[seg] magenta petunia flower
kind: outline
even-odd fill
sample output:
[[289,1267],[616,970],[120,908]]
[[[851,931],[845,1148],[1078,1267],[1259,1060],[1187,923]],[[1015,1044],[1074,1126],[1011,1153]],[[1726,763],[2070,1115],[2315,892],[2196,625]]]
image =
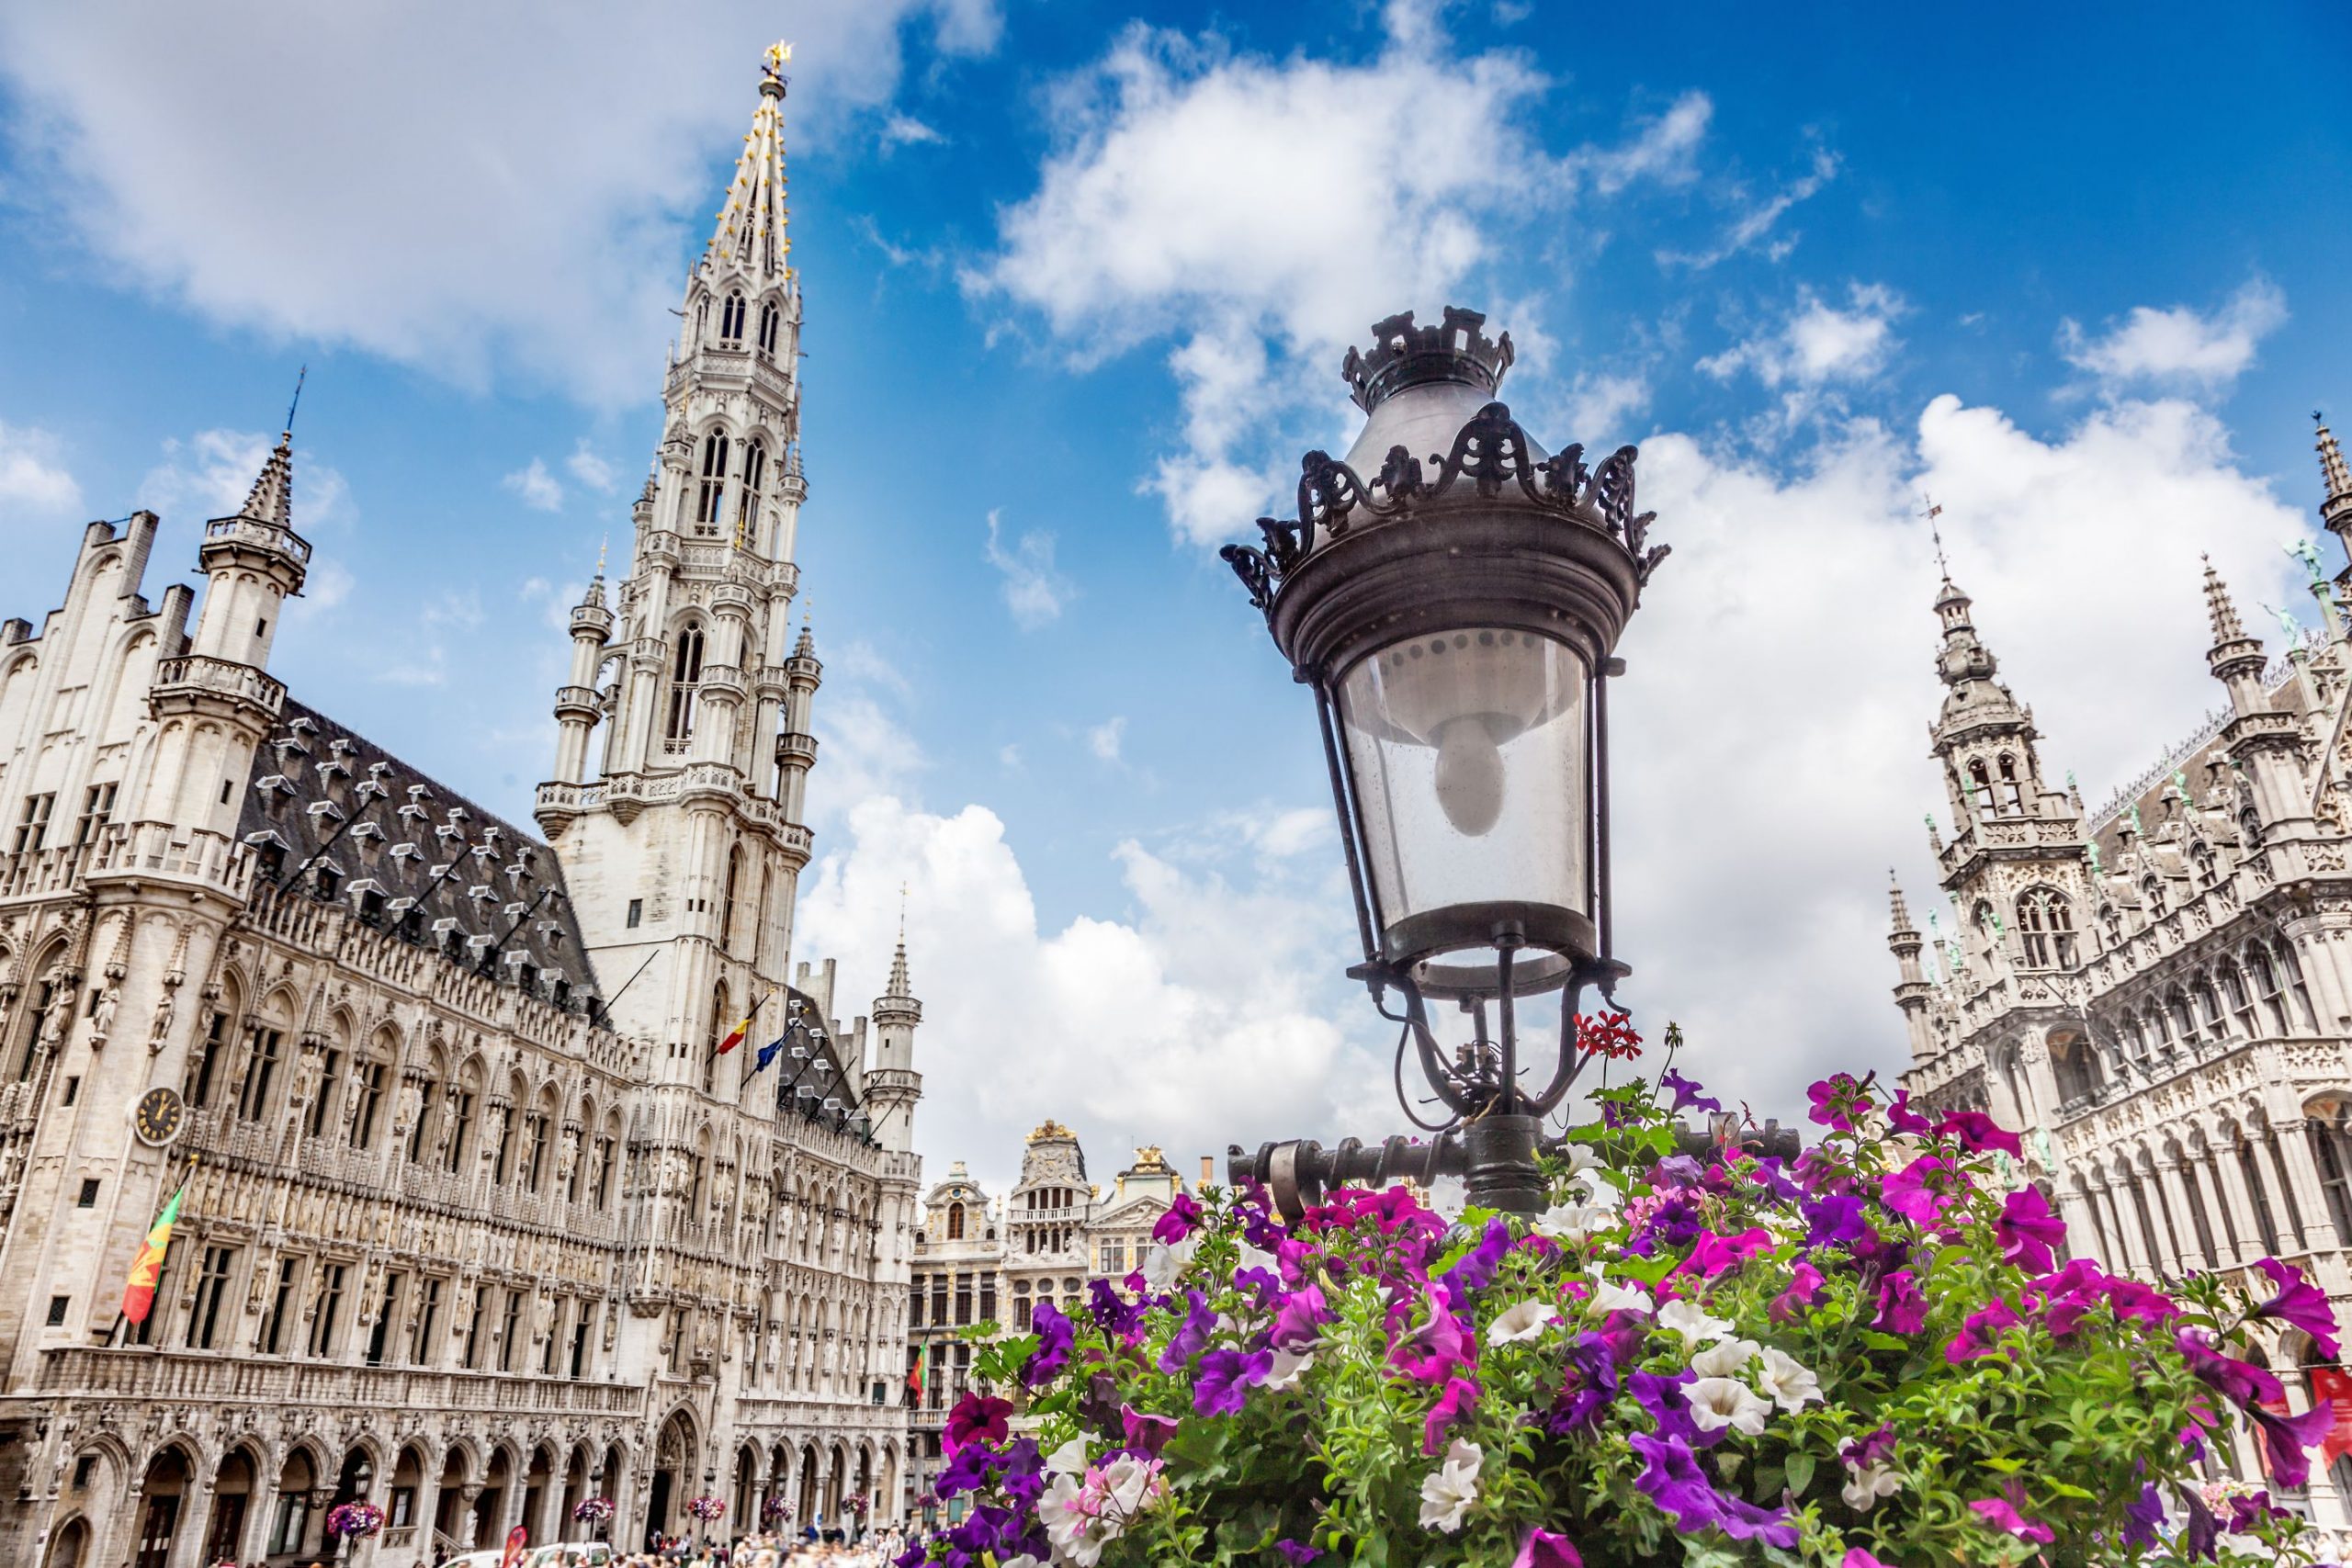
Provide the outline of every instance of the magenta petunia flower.
[[1897,1134],[1913,1134],[1929,1132],[1932,1125],[1927,1118],[1909,1108],[1909,1089],[1900,1089],[1887,1108],[1887,1114],[1891,1129]]
[[1841,1072],[1826,1080],[1816,1081],[1808,1087],[1811,1120],[1838,1131],[1852,1131],[1853,1117],[1871,1103],[1869,1091],[1875,1078],[1875,1071],[1859,1080],[1848,1073]]
[[2279,1321],[2304,1330],[2323,1357],[2333,1360],[2340,1354],[2335,1322],[2326,1296],[2292,1266],[2273,1258],[2257,1260],[2254,1267],[2267,1276],[2278,1289],[2268,1300],[2254,1309],[2254,1316]]
[[1962,1179],[1951,1164],[1935,1156],[1922,1156],[1883,1179],[1881,1199],[1886,1208],[1921,1224],[1932,1224],[1940,1221],[1946,1194]]
[[2240,1405],[2251,1407],[2265,1403],[2277,1404],[2284,1401],[2284,1392],[2277,1377],[2259,1365],[2220,1354],[2212,1348],[2210,1336],[2202,1329],[2186,1328],[2177,1331],[2174,1341],[2193,1371],[2205,1383]]
[[1953,1365],[1993,1353],[1995,1341],[2002,1331],[2018,1325],[2023,1319],[2004,1299],[1996,1298],[1984,1307],[1964,1318],[1962,1329],[1946,1346],[1945,1356],[1947,1362]]
[[2326,1438],[2334,1424],[2333,1403],[2317,1404],[2298,1416],[2281,1414],[2258,1404],[2247,1407],[2245,1414],[2262,1436],[2271,1478],[2285,1488],[2300,1488],[2307,1484],[2310,1470],[2310,1450]]
[[1014,1408],[1010,1402],[967,1391],[950,1412],[945,1421],[944,1445],[954,1450],[976,1440],[989,1445],[1003,1443],[1009,1433],[1008,1418]]
[[1456,1422],[1476,1407],[1481,1391],[1476,1382],[1457,1377],[1448,1381],[1442,1393],[1425,1418],[1424,1454],[1433,1456],[1444,1447],[1444,1434]]
[[2004,1257],[2028,1271],[2041,1273],[2052,1268],[2055,1261],[2055,1248],[2065,1242],[2066,1226],[2051,1210],[2039,1188],[2028,1187],[2007,1194],[1996,1229]]
[[2018,1134],[1999,1127],[1988,1114],[1979,1111],[1961,1111],[1950,1115],[1934,1128],[1936,1135],[1954,1137],[1963,1148],[1975,1152],[1997,1151],[2015,1158],[2022,1158],[2022,1145]]
[[1203,1223],[1204,1213],[1197,1201],[1189,1195],[1180,1192],[1175,1197],[1169,1209],[1155,1224],[1152,1235],[1155,1241],[1172,1246],[1183,1241]]
[[1513,1561],[1510,1568],[1583,1568],[1582,1558],[1566,1536],[1538,1528],[1532,1529]]
[[1793,1321],[1816,1300],[1825,1277],[1812,1263],[1801,1259],[1792,1268],[1791,1283],[1770,1303],[1770,1314],[1773,1322],[1785,1324]]
[[1873,1326],[1896,1334],[1916,1334],[1924,1327],[1929,1308],[1912,1270],[1905,1268],[1886,1275],[1880,1281]]
[[1730,1235],[1709,1234],[1702,1237],[1677,1272],[1693,1272],[1709,1280],[1736,1269],[1751,1258],[1770,1251],[1774,1244],[1770,1232],[1758,1226]]
[[2054,1540],[2054,1532],[2045,1524],[2024,1517],[2013,1497],[2022,1501],[2022,1489],[2012,1484],[2004,1497],[1972,1500],[1967,1506],[1990,1526],[2003,1530],[2019,1540],[2039,1544],[2049,1544]]
[[1194,1409],[1202,1416],[1237,1414],[1245,1406],[1247,1388],[1264,1382],[1272,1371],[1272,1352],[1264,1350],[1250,1353],[1228,1349],[1215,1349],[1202,1355],[1194,1379]]

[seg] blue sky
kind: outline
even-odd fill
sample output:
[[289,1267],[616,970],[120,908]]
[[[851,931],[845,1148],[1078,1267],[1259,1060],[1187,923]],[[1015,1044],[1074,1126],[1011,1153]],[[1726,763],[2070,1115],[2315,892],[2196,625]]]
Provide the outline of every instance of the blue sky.
[[1623,649],[1621,877],[1638,1013],[1685,1021],[1702,1072],[1764,1110],[1786,1111],[1823,1066],[1900,1065],[1883,935],[1886,867],[1932,908],[1920,814],[1942,807],[1923,735],[1932,706],[1932,561],[1913,513],[1932,491],[1982,628],[2045,727],[2044,764],[2100,795],[2211,707],[2196,556],[2210,549],[2246,604],[2309,610],[2278,546],[2315,525],[2309,411],[2352,404],[2352,298],[2339,282],[2352,238],[2352,23],[2317,3],[2239,9],[1986,7],[1963,18],[1885,7],[1458,6],[1113,8],[1003,0],[882,0],[852,7],[713,6],[684,28],[617,7],[6,6],[0,28],[0,502],[11,615],[53,604],[80,522],[155,503],[168,525],[153,584],[191,570],[194,526],[237,499],[304,363],[296,512],[324,563],[278,657],[306,699],[517,818],[550,759],[561,617],[650,458],[669,316],[752,107],[759,50],[791,37],[794,253],[807,293],[805,577],[828,670],[801,948],[840,956],[850,999],[878,990],[901,879],[927,1007],[925,1152],[1001,1174],[1023,1128],[1051,1113],[1078,1123],[1107,1169],[1137,1140],[1191,1156],[1238,1137],[1385,1130],[1385,1044],[1335,975],[1349,937],[1310,717],[1213,547],[1285,498],[1299,451],[1346,438],[1340,354],[1389,310],[1484,307],[1521,349],[1505,395],[1544,439],[1642,443],[1645,501],[1675,547]]

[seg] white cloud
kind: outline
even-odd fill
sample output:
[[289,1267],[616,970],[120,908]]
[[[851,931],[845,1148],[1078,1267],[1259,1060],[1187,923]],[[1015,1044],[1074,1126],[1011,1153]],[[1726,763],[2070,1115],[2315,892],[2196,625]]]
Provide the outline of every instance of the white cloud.
[[991,509],[987,515],[986,561],[1002,576],[1001,595],[1017,626],[1031,630],[1057,620],[1077,591],[1075,584],[1055,568],[1056,535],[1046,530],[1025,530],[1007,547],[1001,537],[1000,509]]
[[810,820],[820,828],[839,822],[872,797],[908,795],[918,777],[930,767],[930,761],[913,733],[871,690],[855,686],[821,694],[815,707],[814,723],[820,748],[820,764],[811,772],[808,796]]
[[1235,55],[1219,40],[1132,27],[1097,66],[1064,83],[1056,97],[1058,148],[1046,162],[1035,193],[1001,213],[999,254],[965,277],[967,290],[1034,308],[1055,336],[1089,359],[1167,333],[1183,411],[1183,440],[1147,477],[1180,541],[1209,545],[1244,530],[1274,497],[1277,474],[1294,462],[1283,423],[1337,409],[1332,367],[1342,345],[1398,308],[1440,300],[1469,279],[1489,256],[1487,235],[1557,215],[1581,197],[1685,179],[1712,111],[1703,95],[1687,95],[1617,144],[1548,154],[1521,122],[1548,85],[1524,54],[1502,51],[1464,55],[1438,30],[1435,6],[1391,5],[1384,51],[1363,63]]
[[1125,716],[1114,716],[1102,723],[1090,728],[1085,734],[1086,743],[1091,753],[1100,761],[1114,764],[1122,761],[1122,747],[1127,722]]
[[1348,1036],[1363,1021],[1360,992],[1340,979],[1352,931],[1343,886],[1266,877],[1238,887],[1213,871],[1181,868],[1130,840],[1112,852],[1130,906],[1122,917],[1080,916],[1056,926],[1044,922],[1000,818],[978,804],[943,817],[878,795],[850,812],[846,845],[823,856],[803,886],[797,946],[843,962],[836,1011],[846,1021],[879,990],[897,927],[903,884],[912,987],[927,1005],[915,1055],[926,1079],[916,1137],[936,1169],[959,1157],[1001,1191],[1025,1133],[1048,1115],[1076,1126],[1099,1170],[1117,1170],[1139,1143],[1159,1144],[1190,1172],[1199,1156],[1271,1138],[1385,1128],[1386,1064]]
[[[683,285],[682,247],[700,239],[717,188],[709,161],[733,148],[755,105],[756,62],[778,23],[773,6],[722,0],[681,29],[666,13],[614,0],[582,0],[554,17],[542,6],[488,7],[430,0],[391,10],[230,0],[199,9],[149,0],[121,6],[13,6],[0,9],[0,67],[15,97],[13,197],[36,206],[116,275],[223,323],[368,350],[469,385],[512,375],[597,403],[637,398]],[[909,34],[948,54],[991,49],[999,20],[991,0],[837,0],[796,7],[792,134],[801,146],[893,96]]]
[[1891,325],[1906,309],[1903,300],[1884,285],[1851,284],[1847,309],[1825,303],[1811,288],[1801,289],[1796,306],[1782,322],[1770,332],[1699,362],[1697,368],[1722,380],[1747,370],[1768,387],[1817,387],[1828,382],[1861,380],[1879,372],[1898,343]]
[[1793,234],[1773,236],[1781,220],[1794,207],[1811,198],[1835,178],[1840,164],[1837,154],[1816,145],[1807,172],[1761,202],[1747,207],[1729,224],[1717,243],[1700,253],[1685,253],[1662,250],[1657,254],[1660,264],[1686,265],[1695,270],[1709,268],[1737,254],[1759,247],[1770,261],[1781,261],[1793,250],[1798,237]]
[[1611,693],[1620,951],[1637,971],[1622,994],[1654,1033],[1674,1017],[1690,1032],[1693,1069],[1737,1097],[1787,1117],[1803,1085],[1834,1066],[1901,1066],[1903,1037],[1886,950],[1885,868],[1899,865],[1917,919],[1940,908],[1920,817],[1947,807],[1925,732],[1937,709],[1935,568],[1915,499],[1924,489],[1939,500],[1954,576],[1975,598],[1975,622],[2019,699],[2033,706],[2047,777],[2076,772],[2093,803],[2191,728],[2223,695],[2207,673],[2199,552],[2210,550],[2245,607],[2296,590],[2275,541],[2304,532],[2305,518],[2237,468],[2219,423],[2181,400],[2104,407],[2056,439],[2037,439],[1996,411],[1940,397],[1926,407],[1909,440],[1860,418],[1826,427],[1815,449],[1770,468],[1731,460],[1680,435],[1652,435],[1642,447],[1642,506],[1658,511],[1656,536],[1673,545],[1622,646],[1630,671]]
[[577,442],[573,453],[565,461],[566,469],[578,483],[601,493],[611,493],[616,488],[619,478],[614,466],[593,450],[587,438],[582,437]]
[[2071,318],[2061,324],[2060,344],[2068,360],[2110,387],[2136,383],[2216,388],[2226,386],[2254,363],[2260,342],[2289,320],[2284,294],[2266,279],[2255,276],[2210,317],[2185,304],[2161,310],[2144,306],[2135,308],[2100,337],[2091,338]]
[[1647,407],[1651,393],[1646,378],[1639,374],[1580,373],[1569,389],[1564,419],[1558,427],[1596,447],[1619,444],[1633,434],[1624,428],[1626,421],[1638,417]]
[[0,506],[40,516],[71,513],[82,503],[80,487],[62,462],[58,437],[44,429],[0,422]]
[[[164,441],[163,461],[142,479],[137,490],[137,502],[170,520],[188,513],[202,520],[233,514],[243,507],[276,442],[257,433],[216,429]],[[290,512],[294,528],[303,532],[348,522],[353,511],[347,488],[338,470],[317,462],[298,446],[293,454]]]
[[541,458],[534,457],[526,468],[505,475],[502,480],[503,487],[516,494],[526,506],[539,511],[557,512],[562,508],[564,494],[561,485],[553,478]]
[[941,143],[947,139],[933,127],[904,113],[892,113],[886,119],[879,133],[881,143],[887,152],[901,146]]

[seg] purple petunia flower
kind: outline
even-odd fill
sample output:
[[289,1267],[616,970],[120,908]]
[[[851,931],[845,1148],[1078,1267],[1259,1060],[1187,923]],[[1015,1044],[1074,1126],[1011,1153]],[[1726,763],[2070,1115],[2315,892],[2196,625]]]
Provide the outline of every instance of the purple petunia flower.
[[1838,1194],[1805,1201],[1800,1211],[1809,1226],[1804,1245],[1809,1249],[1836,1245],[1852,1251],[1871,1231],[1864,1217],[1865,1201],[1857,1196]]
[[1645,1466],[1634,1483],[1682,1531],[1694,1531],[1713,1528],[1736,1540],[1758,1540],[1785,1551],[1795,1548],[1799,1529],[1784,1512],[1758,1507],[1716,1491],[1687,1443],[1678,1438],[1659,1438],[1635,1433],[1628,1440]]
[[1611,1404],[1622,1383],[1611,1340],[1600,1333],[1588,1332],[1578,1335],[1566,1348],[1566,1378],[1561,1391],[1544,1422],[1555,1434],[1566,1435],[1592,1425]]
[[1208,1334],[1215,1325],[1215,1315],[1209,1307],[1205,1295],[1198,1289],[1187,1291],[1188,1308],[1184,1320],[1170,1337],[1159,1358],[1159,1368],[1162,1372],[1173,1375],[1180,1371],[1190,1358],[1206,1347]]
[[2064,1243],[2066,1224],[2051,1211],[2040,1189],[2029,1186],[2007,1195],[2002,1214],[1996,1226],[2004,1257],[2022,1269],[2039,1275],[2052,1268],[2055,1261],[2055,1248]]
[[1928,1119],[1909,1108],[1910,1092],[1906,1087],[1899,1090],[1886,1109],[1890,1127],[1894,1133],[1907,1134],[1922,1134],[1930,1131],[1931,1125]]
[[1124,1338],[1133,1334],[1140,1326],[1145,1312],[1144,1305],[1125,1301],[1108,1279],[1095,1278],[1089,1282],[1089,1312],[1095,1323],[1108,1333]]
[[1306,1350],[1319,1338],[1321,1326],[1334,1317],[1321,1287],[1309,1285],[1283,1296],[1276,1309],[1269,1343],[1275,1348],[1293,1352]]
[[1048,1300],[1039,1300],[1033,1311],[1030,1326],[1040,1341],[1037,1348],[1019,1371],[1023,1384],[1033,1389],[1050,1380],[1068,1364],[1075,1341],[1075,1325]]
[[2210,1561],[2215,1557],[2219,1532],[2214,1516],[2195,1487],[2182,1486],[2179,1494],[2187,1516],[2181,1536],[2181,1543],[2188,1559],[2192,1561]]
[[1531,1529],[1510,1568],[1583,1568],[1582,1559],[1567,1537],[1539,1528]]
[[2125,1508],[2126,1524],[2120,1538],[2121,1544],[2128,1549],[2140,1549],[2154,1544],[2157,1539],[2157,1528],[2165,1521],[2162,1497],[2154,1484],[2144,1484],[2139,1497]]
[[1749,1168],[1752,1181],[1764,1188],[1775,1201],[1783,1204],[1796,1203],[1804,1198],[1805,1190],[1784,1172],[1784,1162],[1780,1156],[1774,1156],[1757,1160]]
[[1904,1269],[1886,1275],[1880,1281],[1873,1326],[1896,1334],[1915,1334],[1924,1327],[1928,1312],[1928,1304],[1911,1269]]
[[2308,1482],[2310,1468],[2309,1450],[2325,1438],[2335,1423],[2333,1403],[2314,1405],[2299,1416],[2280,1414],[2257,1404],[2247,1407],[2245,1414],[2262,1435],[2271,1477],[2283,1487],[2300,1488]]
[[1170,1418],[1136,1410],[1132,1405],[1123,1405],[1121,1413],[1123,1432],[1128,1450],[1148,1458],[1157,1458],[1178,1430],[1179,1424]]
[[2022,1487],[2013,1482],[2006,1485],[2001,1497],[1972,1500],[1967,1506],[1988,1525],[2005,1531],[2018,1540],[2040,1544],[2049,1544],[2054,1540],[2054,1532],[2045,1523],[2026,1517],[2020,1510],[2024,1500]]
[[1490,1219],[1477,1245],[1456,1259],[1442,1277],[1458,1291],[1473,1292],[1484,1290],[1490,1284],[1500,1263],[1510,1248],[1512,1238],[1507,1222],[1499,1216]]
[[1946,1344],[1945,1360],[1951,1365],[1994,1353],[1994,1342],[2000,1333],[2023,1322],[2006,1300],[1996,1297],[1984,1307],[1964,1318],[1961,1332]]
[[1954,1186],[1959,1173],[1951,1163],[1934,1156],[1923,1156],[1884,1179],[1882,1188],[1882,1201],[1886,1208],[1922,1224],[1932,1224],[1940,1220],[1945,1200],[1943,1194]]
[[2217,1353],[2212,1348],[2206,1331],[2185,1327],[2175,1335],[2175,1344],[2188,1362],[2192,1371],[2203,1382],[2244,1407],[2284,1401],[2284,1392],[2278,1379],[2264,1367]]
[[1791,1283],[1772,1300],[1769,1309],[1770,1318],[1777,1323],[1785,1324],[1794,1321],[1815,1302],[1824,1282],[1824,1275],[1808,1261],[1801,1259],[1792,1267]]
[[1651,1171],[1653,1186],[1687,1187],[1700,1185],[1704,1173],[1692,1156],[1679,1154],[1657,1160]]
[[1272,1372],[1272,1356],[1271,1351],[1244,1352],[1228,1349],[1214,1349],[1202,1356],[1194,1380],[1194,1409],[1202,1416],[1237,1414],[1245,1406],[1247,1388],[1262,1383]]
[[1204,1221],[1204,1213],[1197,1201],[1189,1195],[1180,1192],[1174,1198],[1169,1209],[1155,1224],[1152,1234],[1154,1241],[1171,1246],[1183,1242]]
[[2279,1321],[2304,1330],[2323,1357],[2332,1360],[2339,1355],[2337,1331],[2327,1296],[2293,1267],[2276,1258],[2265,1258],[2253,1266],[2269,1278],[2277,1288],[2271,1298],[2254,1309],[2253,1316]]
[[974,1442],[994,1444],[1002,1442],[1009,1433],[1008,1418],[1014,1408],[1009,1401],[967,1391],[947,1415],[944,1434],[945,1446],[953,1451]]
[[1699,1084],[1688,1078],[1673,1068],[1668,1068],[1660,1076],[1657,1081],[1659,1089],[1670,1089],[1676,1097],[1667,1110],[1669,1115],[1692,1108],[1712,1112],[1721,1112],[1722,1106],[1719,1099],[1702,1094]]
[[[1639,1405],[1652,1417],[1657,1438],[1673,1438],[1691,1446],[1708,1446],[1711,1439],[1699,1433],[1681,1389],[1693,1379],[1688,1371],[1669,1375],[1636,1371],[1627,1375],[1626,1382]],[[1727,1428],[1722,1428],[1713,1437],[1717,1440]]]
[[1281,1538],[1274,1542],[1275,1549],[1285,1561],[1295,1568],[1303,1568],[1322,1554],[1315,1546],[1287,1538]]

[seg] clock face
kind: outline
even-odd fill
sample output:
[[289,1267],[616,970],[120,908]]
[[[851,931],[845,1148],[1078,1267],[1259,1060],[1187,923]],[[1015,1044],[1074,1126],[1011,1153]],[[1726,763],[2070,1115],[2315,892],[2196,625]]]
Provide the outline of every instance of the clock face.
[[160,1086],[148,1090],[136,1103],[133,1112],[134,1132],[141,1141],[151,1145],[161,1145],[172,1142],[181,1130],[185,1107],[179,1092],[168,1087]]

